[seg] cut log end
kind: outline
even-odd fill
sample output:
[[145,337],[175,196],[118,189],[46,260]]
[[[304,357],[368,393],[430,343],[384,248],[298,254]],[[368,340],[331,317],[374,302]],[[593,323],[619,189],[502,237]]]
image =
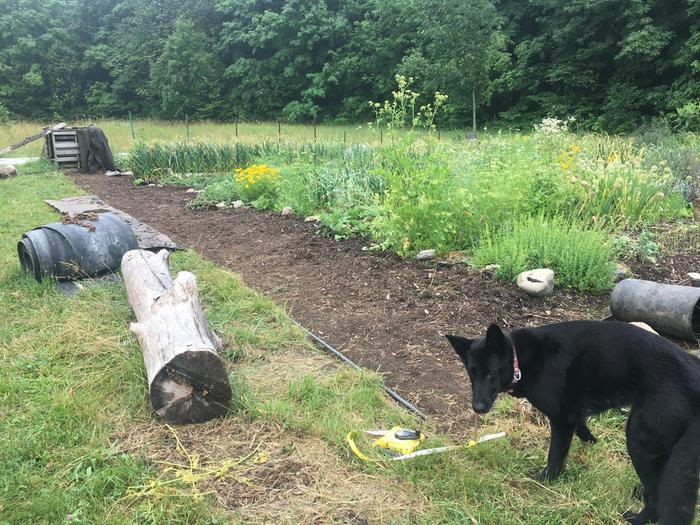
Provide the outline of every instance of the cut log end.
[[231,390],[226,371],[221,361],[215,353],[204,351],[193,351],[181,353],[160,370],[151,383],[150,394],[152,408],[163,419],[174,424],[201,423],[225,415],[228,411],[231,398]]

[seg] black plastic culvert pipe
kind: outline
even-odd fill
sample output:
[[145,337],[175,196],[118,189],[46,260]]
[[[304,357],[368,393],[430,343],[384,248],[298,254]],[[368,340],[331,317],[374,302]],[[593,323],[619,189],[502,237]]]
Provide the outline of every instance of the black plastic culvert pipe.
[[[358,370],[364,370],[343,354],[334,348],[329,344],[296,321],[292,321],[302,330],[319,346],[323,349],[329,352],[342,361],[352,367]],[[387,395],[425,421],[426,417],[419,409],[399,395],[399,394],[382,383],[382,388]]]
[[610,307],[614,317],[619,320],[628,322],[639,321],[647,323],[658,332],[694,342],[700,338],[700,288],[688,286],[673,285],[634,279],[626,279],[617,284],[611,295],[610,302]]
[[97,220],[80,220],[82,225],[57,223],[48,224],[25,233],[17,245],[18,256],[22,269],[33,276],[38,281],[50,277],[59,280],[71,280],[88,277],[93,277],[116,270],[120,265],[122,256],[128,251],[139,247],[131,227],[120,217],[113,213],[105,212],[97,214]]

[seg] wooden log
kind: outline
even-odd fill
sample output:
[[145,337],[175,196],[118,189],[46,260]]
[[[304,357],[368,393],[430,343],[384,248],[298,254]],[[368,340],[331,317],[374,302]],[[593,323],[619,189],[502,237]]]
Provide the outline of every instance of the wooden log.
[[223,342],[209,327],[202,310],[195,276],[189,272],[180,272],[173,281],[168,268],[169,252],[163,249],[157,254],[143,250],[131,250],[123,256],[121,267],[128,298],[138,320],[129,327],[139,340],[147,373],[151,406],[157,415],[170,422],[179,424],[204,422],[227,413],[232,394],[225,367],[217,352]]
[[29,143],[39,139],[55,131],[62,129],[66,127],[66,123],[61,123],[49,128],[45,128],[39,133],[26,138],[20,142],[0,150],[0,155],[13,151]]

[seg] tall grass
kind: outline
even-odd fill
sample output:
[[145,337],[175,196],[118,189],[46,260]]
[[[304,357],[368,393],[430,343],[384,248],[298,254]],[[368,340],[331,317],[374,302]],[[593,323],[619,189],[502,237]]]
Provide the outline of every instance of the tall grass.
[[[345,125],[319,124],[315,127],[310,124],[294,124],[271,122],[255,122],[225,123],[210,121],[189,122],[189,135],[185,121],[165,121],[153,119],[141,119],[134,115],[134,139],[129,121],[125,119],[80,119],[67,121],[68,125],[83,126],[93,123],[105,132],[113,153],[125,153],[139,142],[203,142],[226,143],[239,142],[243,143],[276,142],[320,143],[324,142],[343,143],[348,146],[355,144],[381,145],[382,139],[387,142],[386,137],[364,125]],[[0,128],[0,148],[16,143],[27,137],[35,134],[44,127],[54,125],[55,121],[14,121]],[[37,141],[7,155],[11,157],[32,157],[41,155],[42,141]],[[442,137],[446,140],[457,140],[465,135],[462,131],[442,131]]]

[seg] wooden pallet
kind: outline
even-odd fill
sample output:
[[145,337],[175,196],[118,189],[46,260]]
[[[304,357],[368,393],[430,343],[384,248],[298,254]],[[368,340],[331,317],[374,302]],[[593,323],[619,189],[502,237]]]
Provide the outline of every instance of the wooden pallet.
[[55,163],[60,168],[75,168],[80,169],[80,152],[77,131],[70,129],[62,129],[64,130],[54,131],[46,138],[50,138],[49,159]]

